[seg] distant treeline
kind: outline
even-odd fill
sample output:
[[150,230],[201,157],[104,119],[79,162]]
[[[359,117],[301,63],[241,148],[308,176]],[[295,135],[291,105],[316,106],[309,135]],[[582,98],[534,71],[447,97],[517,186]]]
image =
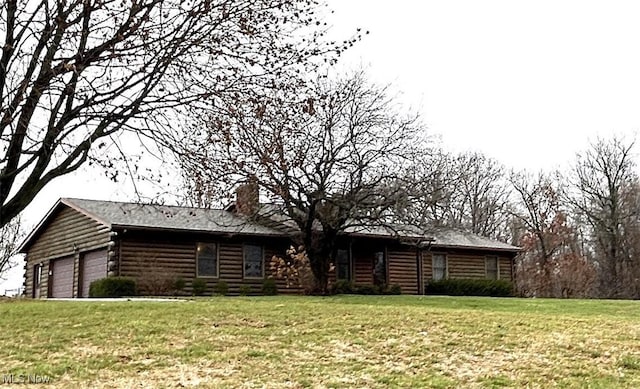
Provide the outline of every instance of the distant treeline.
[[478,153],[455,155],[443,152],[434,154],[431,166],[425,168],[433,178],[422,181],[424,198],[406,205],[399,212],[405,221],[427,226],[436,225],[463,228],[485,236],[502,240],[523,247],[523,252],[516,258],[516,282],[519,293],[526,296],[627,298],[640,298],[640,226],[638,218],[640,211],[640,192],[637,168],[634,159],[634,142],[613,136],[609,139],[598,139],[585,150],[577,154],[570,168],[563,171],[533,173],[524,171],[511,171],[492,159]]

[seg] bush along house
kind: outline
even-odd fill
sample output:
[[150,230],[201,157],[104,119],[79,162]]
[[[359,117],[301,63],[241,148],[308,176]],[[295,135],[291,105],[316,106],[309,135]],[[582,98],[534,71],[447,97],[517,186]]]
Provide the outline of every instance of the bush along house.
[[[92,282],[103,278],[120,276],[135,279],[139,295],[167,295],[181,289],[180,293],[189,294],[200,288],[206,294],[211,294],[223,285],[226,294],[261,294],[265,280],[272,278],[269,263],[273,255],[282,256],[290,245],[291,226],[272,217],[267,224],[245,216],[240,203],[224,210],[64,198],[59,199],[21,245],[19,252],[26,254],[24,291],[28,298],[80,298],[89,296],[89,287]],[[429,281],[446,279],[513,279],[513,261],[520,248],[458,230],[438,229],[419,235],[414,228],[390,231],[387,227],[346,231],[330,280],[343,280],[362,285],[395,285],[405,294],[423,294]],[[275,278],[278,293],[301,293],[300,289]]]

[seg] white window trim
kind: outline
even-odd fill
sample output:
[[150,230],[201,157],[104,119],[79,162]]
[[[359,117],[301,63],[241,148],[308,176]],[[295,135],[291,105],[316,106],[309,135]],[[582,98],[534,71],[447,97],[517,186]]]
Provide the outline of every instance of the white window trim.
[[[265,278],[265,251],[263,245],[249,243],[245,243],[242,245],[243,257],[243,267],[242,269],[243,279],[260,279],[260,280]],[[246,246],[252,246],[259,247],[261,251],[261,276],[258,277],[254,276],[248,276],[245,274],[246,266],[246,255],[247,251],[245,249]]]
[[[195,250],[196,250],[196,278],[217,279],[220,277],[220,244],[217,242],[197,242]],[[199,275],[199,257],[198,246],[200,245],[215,245],[216,249],[216,275]]]
[[32,281],[33,285],[31,294],[34,299],[37,292],[38,296],[39,297],[40,297],[42,286],[42,275],[44,266],[42,262],[41,262],[34,264],[32,273],[33,275],[33,279]]
[[487,279],[491,279],[488,275],[488,268],[487,263],[489,258],[495,258],[496,262],[496,278],[494,279],[499,280],[500,278],[500,261],[499,256],[495,255],[486,255],[485,258],[485,278]]
[[33,281],[35,286],[40,287],[42,284],[42,278],[43,264],[41,263],[36,263],[34,266],[34,279]]
[[435,275],[434,256],[437,255],[441,256],[440,255],[444,257],[445,265],[445,272],[443,280],[449,279],[449,277],[448,254],[444,253],[435,252],[431,254],[432,276],[432,280],[435,280],[434,275]]

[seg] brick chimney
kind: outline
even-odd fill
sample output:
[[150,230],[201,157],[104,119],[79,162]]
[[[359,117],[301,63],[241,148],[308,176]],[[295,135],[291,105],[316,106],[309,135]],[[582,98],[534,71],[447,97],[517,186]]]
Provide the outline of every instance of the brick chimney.
[[259,186],[256,178],[250,178],[249,181],[237,187],[236,192],[236,212],[245,215],[253,215],[257,211],[259,203]]

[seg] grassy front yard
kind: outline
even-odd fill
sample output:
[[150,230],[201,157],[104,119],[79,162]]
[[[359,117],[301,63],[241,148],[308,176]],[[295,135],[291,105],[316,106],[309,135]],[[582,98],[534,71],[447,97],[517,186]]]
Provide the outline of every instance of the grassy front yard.
[[463,298],[398,296],[344,296],[331,298],[301,297],[220,297],[184,302],[65,302],[25,301],[0,303],[0,374],[47,376],[51,379],[49,387],[244,387],[248,388],[349,387],[424,387],[445,388],[468,387],[526,387],[599,388],[640,387],[640,302],[624,301]]

